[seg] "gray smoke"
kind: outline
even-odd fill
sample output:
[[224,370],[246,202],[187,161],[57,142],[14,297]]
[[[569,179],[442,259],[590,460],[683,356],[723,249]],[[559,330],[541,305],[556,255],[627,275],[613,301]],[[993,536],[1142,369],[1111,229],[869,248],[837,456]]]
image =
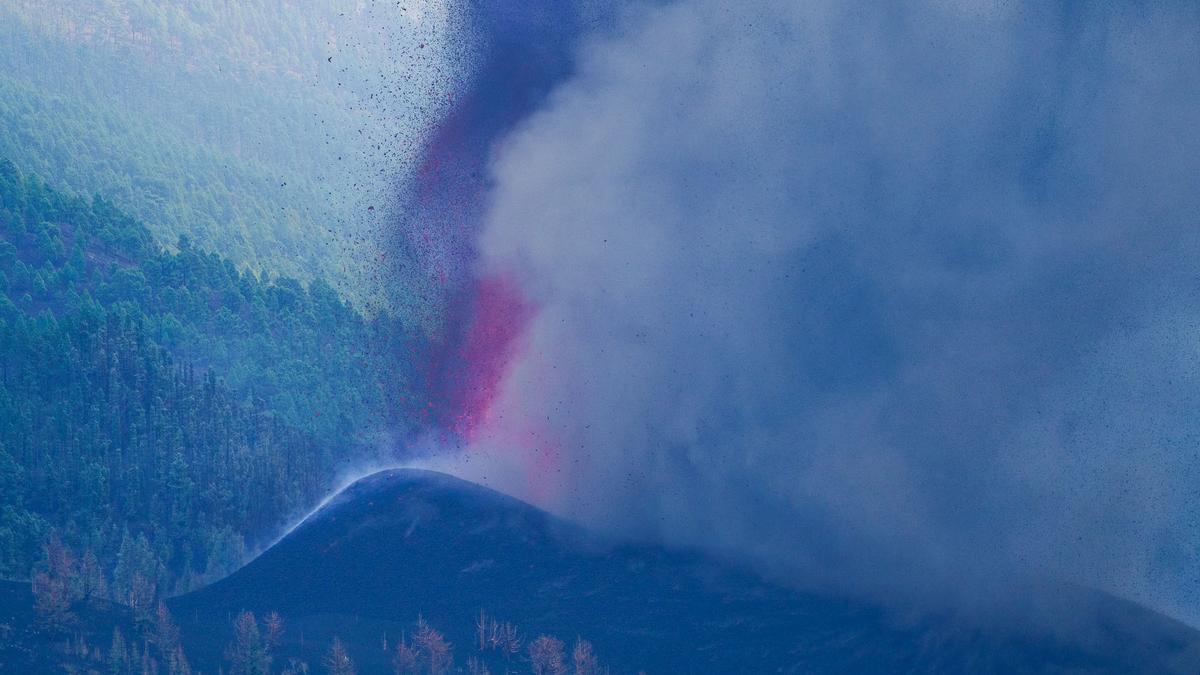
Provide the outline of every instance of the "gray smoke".
[[630,13],[618,33],[588,43],[575,76],[501,148],[482,249],[487,266],[518,275],[540,309],[494,413],[490,443],[558,457],[522,460],[560,486],[556,493],[528,487],[558,510],[638,536],[702,545],[813,583],[837,582],[865,591],[956,587],[973,578],[1032,573],[1102,586],[1190,619],[1200,618],[1195,571],[1200,563],[1200,407],[1200,15],[1194,4],[937,2],[873,3],[685,1]]

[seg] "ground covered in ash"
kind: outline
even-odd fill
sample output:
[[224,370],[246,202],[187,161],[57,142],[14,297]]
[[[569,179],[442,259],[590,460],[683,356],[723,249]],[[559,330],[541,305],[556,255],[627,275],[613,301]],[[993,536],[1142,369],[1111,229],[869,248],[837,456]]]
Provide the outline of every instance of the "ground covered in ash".
[[[408,469],[380,472],[354,483],[252,563],[224,580],[171,602],[194,665],[215,668],[231,639],[230,621],[239,611],[280,612],[286,627],[278,652],[318,665],[336,636],[364,673],[390,671],[397,641],[412,634],[418,615],[446,635],[459,668],[472,659],[496,672],[529,669],[528,643],[543,633],[561,638],[568,650],[578,636],[591,641],[602,663],[619,672],[1195,672],[1200,666],[1200,635],[1181,624],[1124,601],[1094,593],[1062,590],[1063,605],[1082,615],[1072,629],[1041,635],[936,615],[904,615],[866,603],[796,592],[690,552],[608,542],[530,505],[444,474]],[[487,645],[480,651],[474,622],[480,612],[516,626],[525,642],[520,652],[506,656]]]

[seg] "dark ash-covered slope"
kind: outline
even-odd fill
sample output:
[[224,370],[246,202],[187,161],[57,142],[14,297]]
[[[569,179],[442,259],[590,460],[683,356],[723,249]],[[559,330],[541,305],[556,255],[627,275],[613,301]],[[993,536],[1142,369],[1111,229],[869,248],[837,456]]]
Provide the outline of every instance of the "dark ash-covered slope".
[[578,635],[590,639],[613,672],[960,672],[1196,672],[1200,667],[1200,636],[1189,628],[1131,604],[1097,594],[1083,594],[1071,604],[1089,615],[1078,623],[1092,628],[1046,636],[968,625],[945,618],[899,619],[890,613],[861,603],[798,593],[694,555],[645,546],[606,545],[576,527],[527,504],[450,476],[420,470],[389,470],[361,479],[330,501],[271,549],[227,579],[172,602],[194,662],[214,664],[230,637],[229,620],[238,610],[279,611],[289,626],[281,653],[298,653],[315,665],[334,634],[343,638],[363,672],[390,672],[381,639],[409,629],[419,612],[453,641],[459,663],[465,662],[473,642],[472,618],[481,609],[519,625],[527,636],[549,633],[569,641]]

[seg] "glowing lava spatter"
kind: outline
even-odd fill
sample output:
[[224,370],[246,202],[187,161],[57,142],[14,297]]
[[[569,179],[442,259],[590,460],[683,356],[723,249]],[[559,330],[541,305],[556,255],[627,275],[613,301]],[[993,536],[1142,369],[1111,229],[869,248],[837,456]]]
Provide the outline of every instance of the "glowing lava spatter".
[[476,280],[462,300],[470,305],[457,315],[463,323],[452,332],[456,342],[446,345],[446,351],[433,361],[437,370],[433,374],[431,400],[436,402],[435,413],[438,426],[468,445],[476,439],[482,425],[486,423],[503,377],[520,346],[518,340],[533,310],[510,278],[498,274]]
[[[449,110],[431,132],[414,176],[411,209],[396,229],[398,246],[411,252],[419,269],[418,293],[430,337],[418,358],[418,369],[423,375],[425,395],[424,421],[445,448],[470,447],[486,429],[505,374],[519,349],[521,333],[535,310],[513,277],[501,273],[478,274],[475,242],[485,212],[488,167],[493,149],[511,129],[540,107],[552,88],[572,73],[578,37],[597,26],[605,12],[566,0],[473,0],[467,4],[467,24],[461,37],[469,55],[467,86],[453,95]],[[541,429],[489,434],[494,448],[521,454],[531,488],[542,483],[538,475],[557,470],[558,451],[551,434]],[[414,262],[396,255],[397,265]],[[412,275],[412,269],[397,270],[399,274]]]

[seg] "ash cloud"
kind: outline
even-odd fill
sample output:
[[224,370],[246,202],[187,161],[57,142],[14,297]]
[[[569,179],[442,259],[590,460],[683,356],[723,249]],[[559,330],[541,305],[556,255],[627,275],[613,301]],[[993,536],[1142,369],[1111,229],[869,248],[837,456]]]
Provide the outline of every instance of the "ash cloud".
[[[628,534],[712,548],[812,584],[838,583],[855,591],[956,594],[970,579],[1029,574],[1097,585],[1196,621],[1197,611],[1200,359],[1200,132],[1200,15],[1187,3],[870,3],[736,3],[684,0],[629,11],[612,34],[585,42],[570,78],[502,144],[494,160],[479,250],[485,271],[515,275],[537,309],[478,448],[499,476],[506,461],[557,485],[552,491],[509,483],[559,510]],[[514,443],[525,449],[519,461],[502,455]]]

